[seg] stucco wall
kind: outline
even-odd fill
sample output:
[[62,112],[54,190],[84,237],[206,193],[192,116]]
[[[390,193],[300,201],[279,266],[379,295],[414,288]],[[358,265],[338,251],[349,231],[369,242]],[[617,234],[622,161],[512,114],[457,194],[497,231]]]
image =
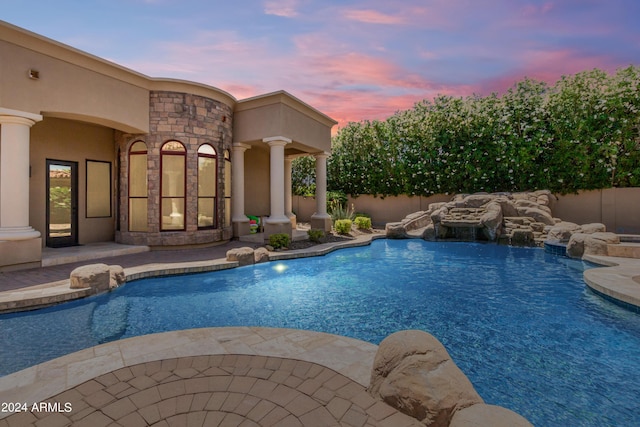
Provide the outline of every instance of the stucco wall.
[[260,143],[265,147],[255,147],[246,151],[245,152],[245,215],[265,216],[270,214],[270,165],[269,148],[266,143]]
[[115,195],[112,189],[112,216],[108,218],[86,218],[86,160],[111,161],[112,179],[115,179],[115,155],[114,130],[105,127],[67,120],[50,118],[47,118],[31,127],[30,155],[31,177],[30,188],[29,224],[35,229],[41,232],[43,245],[46,245],[46,159],[77,162],[78,194],[78,243],[82,244],[113,240],[115,223]]
[[[553,215],[563,220],[581,224],[596,222],[605,224],[607,230],[622,234],[640,234],[640,188],[614,188],[605,190],[584,191],[577,194],[557,195],[558,200],[554,207]],[[362,212],[370,214],[375,225],[382,226],[388,222],[398,222],[408,214],[427,209],[430,203],[451,201],[452,195],[436,195],[429,197],[411,197],[405,196],[378,198],[368,195],[364,195],[356,198],[349,198],[349,204],[353,203],[356,212]],[[315,199],[296,196],[293,199],[293,208],[297,215],[298,221],[308,221],[315,210]]]

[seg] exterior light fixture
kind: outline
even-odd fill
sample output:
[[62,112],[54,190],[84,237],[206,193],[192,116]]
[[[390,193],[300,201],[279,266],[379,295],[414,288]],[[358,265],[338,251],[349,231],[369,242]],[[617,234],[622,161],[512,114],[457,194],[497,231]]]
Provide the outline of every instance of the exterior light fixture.
[[37,80],[39,79],[39,71],[33,69],[29,69],[28,71],[28,75],[30,79]]

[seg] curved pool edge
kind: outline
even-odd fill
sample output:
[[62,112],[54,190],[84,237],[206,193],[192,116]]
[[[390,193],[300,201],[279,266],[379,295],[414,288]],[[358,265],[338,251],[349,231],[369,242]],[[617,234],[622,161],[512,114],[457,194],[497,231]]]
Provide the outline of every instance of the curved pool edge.
[[[256,355],[292,359],[310,362],[330,368],[366,388],[369,383],[372,365],[378,346],[352,338],[320,332],[292,329],[257,327],[224,327],[191,329],[146,335],[115,341],[89,348],[45,362],[0,378],[0,402],[24,402],[30,405],[45,400],[99,376],[113,371],[142,363],[183,357],[221,355]],[[0,413],[0,419],[11,414]]]
[[[69,279],[8,291],[0,292],[0,314],[39,309],[61,303],[96,295],[91,289],[70,289]],[[146,278],[216,271],[238,267],[239,263],[235,261],[228,261],[224,258],[205,261],[196,261],[169,263],[152,263],[129,267],[124,269],[127,282]],[[383,234],[364,234],[343,242],[331,242],[317,245],[304,249],[276,252],[269,252],[269,261],[275,261],[318,256],[322,256],[340,249],[370,245],[373,240],[387,237]]]
[[640,312],[640,283],[636,280],[640,273],[640,259],[590,255],[586,255],[583,260],[599,265],[601,267],[586,270],[583,274],[583,279],[588,287],[597,294],[632,311]]

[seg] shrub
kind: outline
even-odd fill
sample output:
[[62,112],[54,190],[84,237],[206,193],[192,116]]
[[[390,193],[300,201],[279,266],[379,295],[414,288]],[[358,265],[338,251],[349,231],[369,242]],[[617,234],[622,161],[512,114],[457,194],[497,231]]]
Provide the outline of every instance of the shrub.
[[309,239],[313,242],[319,243],[325,236],[325,234],[324,230],[318,229],[311,229],[307,231],[309,238]]
[[349,219],[340,219],[335,221],[335,225],[334,226],[337,233],[343,235],[349,234],[351,230],[352,225],[352,221]]
[[359,216],[355,216],[357,217],[353,220],[358,229],[371,229],[372,225],[371,224],[371,219],[367,217]]
[[283,248],[284,247],[288,247],[288,246],[290,242],[290,238],[288,234],[283,233],[279,233],[277,234],[273,234],[269,236],[269,244],[275,249]]
[[346,219],[353,220],[354,216],[354,209],[353,204],[350,208],[343,205],[337,201],[330,202],[329,214],[334,222],[338,220]]

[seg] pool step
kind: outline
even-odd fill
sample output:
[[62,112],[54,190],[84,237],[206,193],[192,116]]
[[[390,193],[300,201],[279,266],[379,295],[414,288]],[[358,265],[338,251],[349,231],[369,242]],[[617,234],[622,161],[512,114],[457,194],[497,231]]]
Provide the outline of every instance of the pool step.
[[607,247],[608,256],[629,258],[640,259],[640,243],[634,243],[622,242],[619,244],[609,244]]

